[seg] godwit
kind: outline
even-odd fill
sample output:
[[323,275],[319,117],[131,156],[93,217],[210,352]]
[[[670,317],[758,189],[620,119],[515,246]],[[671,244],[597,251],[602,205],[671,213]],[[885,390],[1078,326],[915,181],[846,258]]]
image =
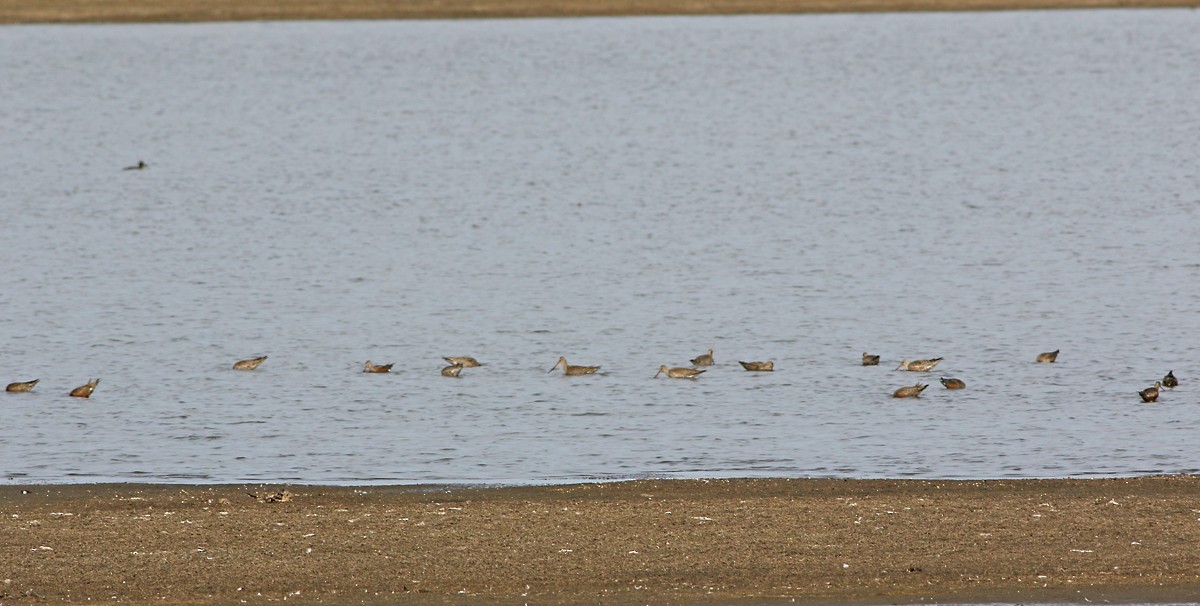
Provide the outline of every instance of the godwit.
[[235,370],[254,370],[266,360],[268,356],[259,357],[238,361],[231,367]]
[[474,358],[468,356],[456,357],[448,357],[444,356],[443,359],[448,363],[452,365],[459,364],[465,367],[478,367],[482,365]]
[[1159,395],[1159,391],[1162,385],[1162,382],[1156,382],[1153,387],[1147,388],[1138,392],[1144,402],[1156,402]]
[[939,358],[916,360],[909,362],[907,358],[903,359],[899,366],[896,370],[903,370],[919,372],[928,372],[940,362],[943,358],[939,357]]
[[37,383],[38,383],[39,379],[34,379],[34,380],[23,382],[16,382],[8,384],[6,387],[6,392],[30,392]]
[[1056,350],[1052,352],[1041,353],[1037,356],[1036,361],[1038,363],[1054,363],[1060,350]]
[[924,389],[928,388],[928,385],[918,383],[913,386],[902,387],[894,391],[893,396],[895,398],[919,397]]
[[662,365],[654,377],[655,378],[664,373],[670,378],[685,379],[694,379],[707,370],[683,367],[668,368],[666,365]]
[[95,389],[99,382],[99,379],[90,379],[87,384],[75,388],[68,394],[73,397],[89,398]]
[[773,371],[773,361],[755,361],[749,362],[739,361],[739,363],[745,370],[750,371],[770,372]]
[[706,354],[699,355],[695,358],[690,360],[694,366],[710,366],[714,365],[713,350],[709,349]]
[[551,372],[560,366],[563,368],[564,374],[570,376],[592,374],[596,373],[600,368],[600,366],[579,366],[569,365],[565,357],[560,357],[554,366],[547,372]]

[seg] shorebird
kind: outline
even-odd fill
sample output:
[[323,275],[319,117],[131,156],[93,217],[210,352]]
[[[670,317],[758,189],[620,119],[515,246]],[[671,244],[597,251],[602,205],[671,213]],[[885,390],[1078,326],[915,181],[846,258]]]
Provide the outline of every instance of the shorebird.
[[655,378],[664,373],[670,378],[685,379],[694,379],[707,370],[693,368],[681,367],[669,368],[665,365],[662,365],[654,377]]
[[945,388],[954,390],[959,389],[963,389],[967,386],[962,380],[955,378],[940,378],[940,382],[944,385]]
[[561,366],[563,367],[564,375],[573,376],[578,375],[595,374],[600,368],[600,366],[577,366],[569,365],[565,357],[560,357],[554,366],[547,372],[551,372]]
[[1151,387],[1138,392],[1144,402],[1156,402],[1159,395],[1159,391],[1162,385],[1162,382],[1157,382]]
[[862,355],[862,366],[875,366],[879,364],[880,359],[880,355],[872,355],[865,352]]
[[764,361],[766,362],[757,361],[749,362],[739,361],[739,363],[746,371],[754,371],[769,372],[773,371],[773,361]]
[[715,364],[713,356],[713,350],[709,349],[706,354],[700,355],[690,360],[694,366],[711,366]]
[[237,361],[232,368],[235,370],[254,370],[266,360],[268,356],[262,356],[254,358]]
[[371,360],[367,360],[364,366],[363,373],[389,373],[395,363],[380,365],[372,364]]
[[34,380],[23,382],[14,382],[7,385],[5,390],[8,392],[30,392],[37,383],[38,383],[39,379],[34,379]]
[[1051,363],[1055,362],[1058,354],[1059,354],[1059,350],[1054,350],[1056,351],[1050,352],[1041,353],[1037,356],[1036,361],[1038,363]]
[[1161,382],[1163,387],[1167,388],[1172,389],[1180,384],[1177,379],[1173,374],[1173,370],[1167,373],[1164,377]]
[[441,375],[445,377],[458,377],[465,365],[459,364],[452,364],[441,369]]
[[147,168],[147,164],[143,161],[138,160],[140,161],[135,165],[125,167],[123,170],[129,171],[130,170],[141,170]]
[[904,358],[896,370],[903,370],[919,372],[928,372],[940,362],[943,358],[939,357],[939,358],[916,360],[909,362],[907,358]]
[[443,356],[443,359],[448,363],[452,365],[459,364],[465,367],[478,367],[482,365],[475,358],[467,356],[457,357],[449,357]]
[[88,383],[82,386],[77,387],[70,391],[69,396],[74,397],[89,398],[95,389],[99,382],[99,379],[90,379]]
[[894,391],[893,396],[895,398],[919,397],[924,389],[928,388],[928,385],[918,383],[913,386],[902,387]]

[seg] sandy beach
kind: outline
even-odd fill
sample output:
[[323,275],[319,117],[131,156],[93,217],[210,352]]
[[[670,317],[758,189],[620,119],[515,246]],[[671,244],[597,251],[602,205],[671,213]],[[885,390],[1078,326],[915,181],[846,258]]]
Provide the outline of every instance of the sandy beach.
[[5,562],[0,601],[183,603],[290,601],[375,603],[403,598],[408,603],[685,604],[756,602],[884,604],[955,600],[1066,601],[1184,601],[1200,594],[1200,477],[1148,477],[1132,479],[975,481],[780,479],[638,481],[537,487],[400,487],[105,485],[0,486],[0,561]]
[[603,2],[588,0],[354,0],[345,1],[315,0],[125,0],[0,0],[0,23],[139,22],[169,22],[314,19],[404,19],[594,16],[672,14],[680,15],[839,12],[1010,10],[1072,8],[1162,7],[1195,7],[1199,0],[610,0]]

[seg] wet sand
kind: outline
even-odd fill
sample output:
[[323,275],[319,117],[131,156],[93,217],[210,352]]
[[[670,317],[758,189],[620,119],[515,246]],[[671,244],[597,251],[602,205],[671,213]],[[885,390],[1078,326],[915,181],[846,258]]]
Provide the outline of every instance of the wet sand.
[[537,17],[672,14],[754,14],[777,13],[980,10],[1072,8],[1198,6],[1200,0],[606,0],[269,0],[57,0],[0,0],[0,23],[65,22],[153,22],[328,19],[395,19]]
[[290,601],[308,602],[509,603],[698,604],[768,602],[885,604],[956,600],[1063,601],[1192,601],[1200,588],[1200,476],[1085,480],[919,481],[798,479],[641,481],[538,487],[451,487],[199,486],[126,484],[0,487],[0,601],[183,603]]

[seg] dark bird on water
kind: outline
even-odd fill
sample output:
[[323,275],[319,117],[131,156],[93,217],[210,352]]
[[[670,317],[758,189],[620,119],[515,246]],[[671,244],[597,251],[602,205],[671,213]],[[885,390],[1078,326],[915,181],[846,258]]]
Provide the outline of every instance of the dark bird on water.
[[1138,392],[1143,401],[1148,403],[1157,401],[1162,383],[1157,381],[1152,387],[1142,390]]

